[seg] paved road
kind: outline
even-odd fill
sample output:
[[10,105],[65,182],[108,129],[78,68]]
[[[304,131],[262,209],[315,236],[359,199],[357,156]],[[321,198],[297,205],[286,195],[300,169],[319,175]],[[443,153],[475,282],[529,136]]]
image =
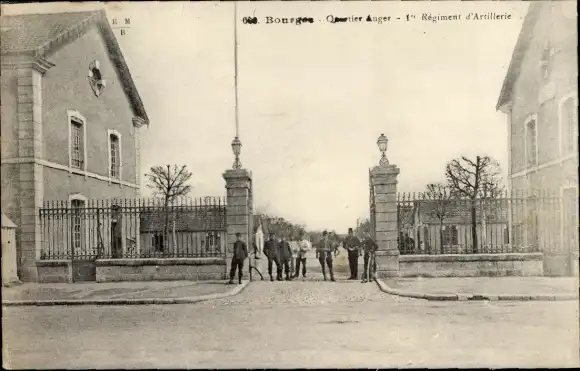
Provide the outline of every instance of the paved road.
[[573,366],[579,364],[578,304],[571,302],[489,302],[432,302],[393,297],[379,291],[375,285],[350,282],[295,281],[291,282],[254,282],[238,296],[190,305],[111,307],[17,307],[3,308],[3,366],[22,368],[157,368],[370,367],[542,367]]

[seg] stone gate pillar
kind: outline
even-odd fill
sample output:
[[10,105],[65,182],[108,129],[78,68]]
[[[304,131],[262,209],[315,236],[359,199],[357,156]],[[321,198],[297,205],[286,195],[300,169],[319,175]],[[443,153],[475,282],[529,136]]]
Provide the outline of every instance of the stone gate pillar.
[[397,177],[400,171],[397,166],[387,164],[374,167],[371,171],[371,180],[374,191],[374,203],[375,237],[378,247],[376,254],[377,266],[377,277],[397,277],[399,274],[399,259],[397,217],[397,202],[396,198],[397,188]]
[[[242,240],[248,245],[248,252],[251,252],[252,240],[251,241],[250,227],[252,191],[251,184],[251,172],[245,169],[231,169],[224,172],[223,176],[226,183],[227,198],[226,215],[227,234],[226,245],[226,264],[225,279],[229,273],[229,269],[233,253],[233,245],[236,240],[236,233],[241,233]],[[243,270],[247,272],[247,267]]]

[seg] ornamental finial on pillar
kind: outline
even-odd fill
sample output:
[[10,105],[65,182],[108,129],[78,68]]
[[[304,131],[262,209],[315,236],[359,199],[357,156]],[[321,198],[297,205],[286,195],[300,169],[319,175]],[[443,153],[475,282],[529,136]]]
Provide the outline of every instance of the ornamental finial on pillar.
[[234,170],[238,170],[242,168],[242,165],[239,157],[240,157],[241,150],[242,144],[238,137],[236,136],[232,142],[231,145],[235,158],[235,160],[232,167]]
[[380,163],[379,161],[380,166],[385,166],[389,165],[389,162],[386,156],[386,153],[388,141],[387,137],[383,134],[381,134],[377,141],[377,144],[381,152],[381,156]]

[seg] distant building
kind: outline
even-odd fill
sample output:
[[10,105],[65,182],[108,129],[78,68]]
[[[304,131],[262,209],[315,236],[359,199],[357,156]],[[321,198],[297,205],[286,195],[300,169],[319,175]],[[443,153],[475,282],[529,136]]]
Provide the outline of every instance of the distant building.
[[399,217],[399,248],[402,254],[413,254],[428,253],[432,254],[478,252],[520,252],[523,246],[514,245],[510,247],[508,221],[508,208],[506,199],[495,199],[479,202],[475,212],[475,219],[478,242],[477,248],[473,249],[472,232],[472,220],[470,204],[469,200],[454,199],[446,202],[430,200],[407,201],[404,205],[399,205],[398,213]]
[[[1,149],[2,211],[19,226],[17,233],[21,277],[26,280],[36,280],[36,260],[41,255],[41,233],[38,218],[39,210],[47,199],[66,201],[71,208],[83,209],[90,198],[134,197],[139,195],[140,175],[139,130],[150,122],[119,46],[104,11],[83,12],[2,16],[1,21],[1,104]],[[67,227],[68,240],[78,250],[87,249],[85,231],[80,216]]]
[[[547,234],[559,236],[557,243],[542,244],[545,258],[544,271],[548,274],[569,274],[574,264],[578,264],[578,112],[577,1],[559,1],[555,2],[532,2],[518,38],[496,107],[507,115],[509,156],[508,173],[509,188],[514,193],[529,194],[538,190],[550,190],[562,198],[562,209],[557,215],[543,215],[541,210],[530,209],[524,224],[523,239],[529,244],[545,240]],[[515,228],[514,237],[521,233]]]
[[140,256],[162,256],[166,254],[185,257],[196,256],[207,257],[220,256],[225,249],[225,206],[209,206],[192,208],[187,206],[182,207],[176,206],[167,208],[167,214],[163,208],[149,210],[145,207],[139,211],[139,229],[140,247],[139,252]]

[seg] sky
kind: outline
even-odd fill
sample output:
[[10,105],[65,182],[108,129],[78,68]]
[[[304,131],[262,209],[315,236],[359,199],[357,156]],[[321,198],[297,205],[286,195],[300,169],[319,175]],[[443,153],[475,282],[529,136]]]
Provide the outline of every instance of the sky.
[[[387,158],[400,168],[398,192],[422,192],[427,183],[443,181],[446,162],[459,156],[489,155],[498,160],[507,176],[507,127],[505,116],[494,109],[528,5],[524,2],[250,2],[238,4],[238,110],[242,165],[252,171],[255,209],[316,229],[328,228],[342,232],[368,216],[368,172],[381,158],[376,142],[382,132],[389,138]],[[124,36],[115,31],[151,122],[141,135],[142,173],[154,165],[184,164],[193,172],[191,197],[225,196],[223,172],[232,167],[233,157],[230,145],[235,133],[234,4],[228,3],[107,3],[109,20],[131,18],[131,25]],[[422,13],[466,15],[471,12],[511,14],[511,20],[471,20],[430,22],[421,20]],[[71,11],[104,6],[87,2],[83,5],[59,4],[13,5],[4,12],[34,12]],[[325,17],[374,16],[404,17],[408,14],[416,16],[412,22],[396,21],[381,23],[327,23]],[[314,24],[265,24],[266,17],[313,17]],[[241,17],[258,17],[260,25],[242,24]]]

